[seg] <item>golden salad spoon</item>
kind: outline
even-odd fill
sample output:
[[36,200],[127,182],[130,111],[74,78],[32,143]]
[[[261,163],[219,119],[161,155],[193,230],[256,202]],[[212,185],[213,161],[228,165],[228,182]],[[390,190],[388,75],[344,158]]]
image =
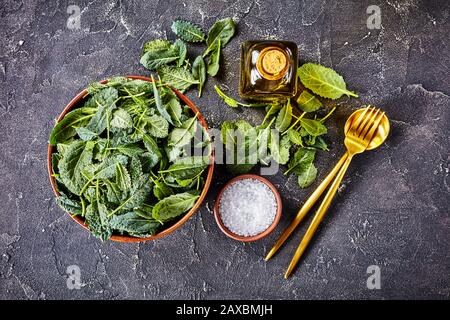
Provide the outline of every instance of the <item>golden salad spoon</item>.
[[307,246],[324,216],[332,200],[354,155],[362,152],[366,150],[371,150],[381,145],[387,137],[390,129],[389,121],[385,114],[378,109],[369,107],[355,111],[349,118],[346,123],[344,130],[346,136],[344,141],[347,151],[328,175],[304,204],[293,221],[283,233],[264,259],[268,260],[274,255],[303,219],[337,174],[337,176],[325,197],[296,252],[286,272],[285,279],[290,275]]

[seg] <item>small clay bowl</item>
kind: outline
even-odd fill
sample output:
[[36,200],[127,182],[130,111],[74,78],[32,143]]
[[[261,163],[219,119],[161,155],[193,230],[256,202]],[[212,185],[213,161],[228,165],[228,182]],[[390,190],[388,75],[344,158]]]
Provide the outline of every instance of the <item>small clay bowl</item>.
[[[199,198],[191,209],[175,223],[167,228],[160,231],[153,236],[140,238],[124,235],[115,234],[111,236],[110,240],[118,242],[123,242],[127,243],[132,242],[142,242],[161,238],[171,233],[179,228],[198,210],[204,199],[209,189],[212,180],[214,167],[214,149],[212,144],[212,147],[210,159],[210,164],[208,168],[204,186]],[[179,99],[189,107],[197,117],[200,123],[205,129],[207,133],[209,129],[205,120],[194,103],[176,89],[172,88],[173,92],[179,97]],[[88,93],[86,89],[75,96],[64,109],[57,119],[59,123],[68,112],[77,107],[83,102]],[[57,190],[55,180],[52,174],[52,169],[51,158],[53,153],[57,148],[48,144],[48,171],[50,182],[54,193],[57,198],[60,194]],[[88,229],[82,217],[74,216],[69,213],[69,216],[76,222],[84,228]],[[134,79],[138,79],[151,82],[151,78],[140,76],[126,76],[127,78]],[[99,83],[107,83],[107,80],[103,80]]]
[[[214,209],[214,213],[216,221],[220,229],[224,233],[229,237],[236,240],[244,242],[251,242],[259,240],[269,235],[275,228],[279,222],[281,217],[282,209],[282,201],[280,195],[278,191],[272,183],[268,180],[260,176],[253,174],[245,174],[236,177],[227,182],[221,190],[218,195],[215,201]],[[256,235],[252,236],[242,236],[235,233],[229,230],[224,224],[221,217],[220,212],[220,202],[223,192],[232,184],[239,180],[243,180],[246,179],[255,179],[261,181],[271,189],[275,197],[277,205],[277,211],[274,219],[271,225],[264,231]]]

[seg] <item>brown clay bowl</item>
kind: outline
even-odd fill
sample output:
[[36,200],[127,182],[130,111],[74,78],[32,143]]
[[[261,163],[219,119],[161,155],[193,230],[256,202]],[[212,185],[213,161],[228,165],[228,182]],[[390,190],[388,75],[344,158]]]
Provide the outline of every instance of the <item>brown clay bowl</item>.
[[[214,165],[214,151],[212,143],[211,148],[210,164],[207,171],[207,175],[204,187],[199,198],[192,209],[188,212],[179,220],[169,227],[150,237],[141,238],[124,235],[113,235],[110,240],[118,242],[140,242],[157,239],[166,236],[179,228],[196,212],[204,200],[210,186],[213,175]],[[191,100],[190,100],[184,95],[175,89],[172,89],[177,96],[194,112],[194,114],[198,113],[197,118],[208,133],[208,127],[205,120],[198,109]],[[64,109],[57,119],[58,122],[72,109],[77,107],[83,100],[87,94],[87,90],[83,90],[72,99]],[[50,145],[48,147],[48,172],[52,188],[56,197],[60,195],[56,188],[55,180],[52,175],[51,157],[55,147]],[[69,213],[70,217],[85,229],[88,229],[82,217],[74,216]],[[151,82],[151,78],[140,76],[127,76],[127,78],[134,79],[138,79]],[[106,83],[108,80],[102,80],[101,83]]]
[[[281,217],[282,211],[282,201],[280,195],[278,191],[272,183],[268,180],[260,176],[253,174],[243,174],[232,179],[225,184],[219,193],[215,201],[214,209],[214,213],[216,221],[220,229],[229,237],[236,240],[244,242],[251,242],[259,240],[269,235],[275,228],[278,224]],[[252,236],[242,236],[235,233],[229,230],[224,224],[221,218],[220,211],[220,202],[223,192],[232,184],[239,180],[243,180],[244,179],[255,179],[261,181],[271,189],[275,196],[276,201],[277,205],[277,211],[274,220],[270,226],[264,231],[256,235]]]

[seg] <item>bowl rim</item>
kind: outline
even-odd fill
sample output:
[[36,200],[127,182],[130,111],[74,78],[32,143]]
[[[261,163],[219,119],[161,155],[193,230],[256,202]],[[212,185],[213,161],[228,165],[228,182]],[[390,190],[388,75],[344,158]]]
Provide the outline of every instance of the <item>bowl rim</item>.
[[[156,239],[161,238],[171,233],[179,228],[195,213],[196,213],[203,202],[209,189],[213,177],[214,167],[214,161],[215,157],[214,152],[214,145],[212,142],[211,147],[210,161],[204,186],[200,195],[193,207],[179,220],[168,228],[152,236],[142,238],[125,235],[121,235],[113,234],[109,240],[117,242],[123,242],[127,243],[132,242],[143,242]],[[171,86],[172,91],[196,114],[199,121],[209,136],[209,128],[199,109],[197,107],[192,101],[183,94]],[[66,106],[58,117],[56,122],[60,122],[68,112],[74,108],[88,94],[87,89],[84,89],[75,96]],[[47,152],[47,161],[48,173],[52,189],[56,197],[60,197],[60,193],[57,191],[55,181],[52,175],[52,163],[51,159],[56,147],[49,144]],[[71,218],[85,229],[89,230],[82,217],[72,215],[71,213],[67,212],[67,213]],[[124,77],[131,79],[135,79],[152,82],[151,78],[143,76],[129,75]],[[108,82],[108,78],[98,82],[103,84]]]
[[[251,242],[259,240],[267,236],[275,229],[279,222],[281,217],[282,211],[282,200],[280,195],[278,191],[274,185],[267,179],[261,176],[254,174],[244,174],[235,177],[228,181],[222,188],[216,198],[214,206],[214,213],[215,219],[218,225],[222,232],[232,239],[244,242]],[[277,205],[277,211],[274,219],[271,225],[267,229],[260,233],[256,235],[252,236],[241,236],[229,230],[224,224],[221,218],[219,210],[220,201],[224,191],[232,184],[240,180],[244,180],[245,179],[254,179],[258,180],[268,186],[272,191],[274,193]]]

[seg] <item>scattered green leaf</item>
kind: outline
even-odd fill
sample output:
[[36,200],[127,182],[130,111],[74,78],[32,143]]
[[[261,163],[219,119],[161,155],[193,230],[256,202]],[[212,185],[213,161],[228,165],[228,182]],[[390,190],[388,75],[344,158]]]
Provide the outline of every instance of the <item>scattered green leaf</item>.
[[319,136],[327,133],[327,128],[318,120],[302,118],[300,121],[302,126],[309,135],[315,136]]
[[298,174],[298,183],[301,188],[306,188],[310,186],[314,181],[316,179],[317,173],[317,169],[314,164],[312,162],[307,165],[306,166],[303,171]]
[[216,76],[219,70],[220,64],[221,44],[220,38],[217,43],[217,45],[210,56],[207,67],[207,71],[208,75],[212,76]]
[[300,95],[297,100],[297,103],[301,110],[305,112],[313,112],[319,109],[322,105],[322,104],[318,98],[317,98],[306,90],[304,90]]
[[200,82],[194,78],[192,74],[188,70],[181,68],[169,66],[161,66],[158,70],[158,74],[162,82],[171,86],[179,90],[183,91],[187,89],[192,85],[199,84]]
[[282,108],[279,112],[276,120],[275,127],[278,131],[283,132],[290,126],[292,119],[292,107],[289,99],[287,102]]
[[259,107],[266,106],[266,104],[264,103],[254,103],[248,104],[239,102],[228,96],[216,85],[214,87],[217,93],[222,99],[225,103],[231,107],[235,108],[240,106],[247,107]]
[[332,69],[323,66],[318,64],[310,63],[304,63],[298,70],[298,75],[303,85],[314,93],[325,98],[336,99],[340,98],[344,94],[348,96],[357,97],[359,96],[355,93],[346,89],[346,84],[342,76]]
[[200,54],[194,61],[192,67],[192,73],[194,78],[199,81],[198,88],[199,94],[198,92],[198,97],[201,97],[203,87],[206,81],[206,73],[207,71],[205,62],[202,56]]
[[202,29],[198,26],[188,21],[181,20],[177,20],[172,23],[171,30],[181,39],[187,42],[201,42],[205,41],[206,36]]

